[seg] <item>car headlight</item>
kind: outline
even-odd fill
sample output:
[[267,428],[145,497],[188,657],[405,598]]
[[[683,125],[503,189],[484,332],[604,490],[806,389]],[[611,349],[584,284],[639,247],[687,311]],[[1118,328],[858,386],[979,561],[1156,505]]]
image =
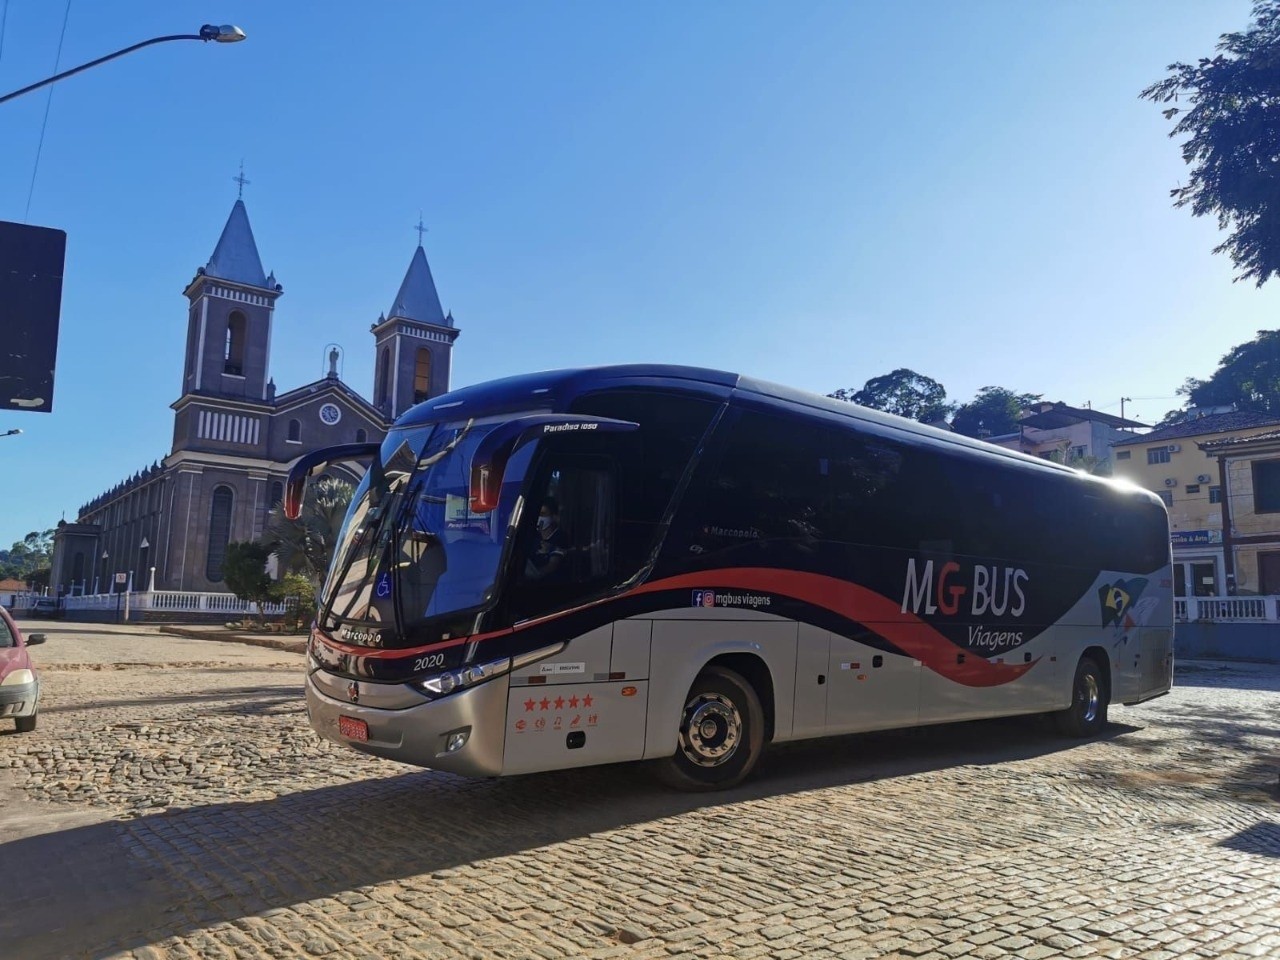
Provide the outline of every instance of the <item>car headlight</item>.
[[24,685],[33,683],[35,679],[33,671],[29,669],[20,669],[10,673],[0,681],[0,686]]

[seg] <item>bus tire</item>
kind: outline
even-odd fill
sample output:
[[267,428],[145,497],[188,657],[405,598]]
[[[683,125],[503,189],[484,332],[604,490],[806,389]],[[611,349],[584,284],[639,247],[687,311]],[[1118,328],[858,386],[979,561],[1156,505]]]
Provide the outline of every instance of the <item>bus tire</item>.
[[1083,656],[1077,665],[1072,688],[1072,700],[1070,706],[1054,715],[1059,732],[1072,738],[1085,738],[1097,735],[1106,726],[1109,696],[1105,677],[1101,668],[1092,656]]
[[713,665],[703,669],[690,688],[681,717],[678,744],[672,756],[658,762],[657,774],[668,786],[687,791],[703,791],[729,788],[743,781],[754,769],[764,746],[764,717],[759,697],[750,683],[735,671]]

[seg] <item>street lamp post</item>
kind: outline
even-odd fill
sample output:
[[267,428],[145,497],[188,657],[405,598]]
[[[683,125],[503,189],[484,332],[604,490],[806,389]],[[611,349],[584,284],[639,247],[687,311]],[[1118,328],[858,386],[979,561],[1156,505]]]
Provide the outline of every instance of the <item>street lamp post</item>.
[[230,43],[244,40],[247,35],[239,28],[232,25],[218,26],[207,24],[202,26],[197,34],[162,36],[143,41],[79,66],[55,75],[0,97],[0,104],[10,100],[147,46],[171,41],[184,40],[214,41],[220,43]]

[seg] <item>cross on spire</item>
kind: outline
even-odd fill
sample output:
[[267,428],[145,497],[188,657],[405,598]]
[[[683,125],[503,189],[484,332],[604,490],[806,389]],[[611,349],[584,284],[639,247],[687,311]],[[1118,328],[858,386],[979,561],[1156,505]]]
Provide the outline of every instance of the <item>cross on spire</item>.
[[243,159],[240,162],[240,166],[239,175],[231,179],[239,184],[238,199],[242,199],[243,187],[251,182],[244,176]]
[[423,236],[427,230],[424,225],[421,210],[420,212],[419,221],[415,228],[419,236],[419,246],[422,246]]

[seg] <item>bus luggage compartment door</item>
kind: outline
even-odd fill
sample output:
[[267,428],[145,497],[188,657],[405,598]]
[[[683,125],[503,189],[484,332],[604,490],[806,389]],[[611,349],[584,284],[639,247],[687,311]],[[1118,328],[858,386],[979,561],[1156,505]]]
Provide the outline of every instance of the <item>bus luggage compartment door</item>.
[[648,690],[648,681],[623,681],[590,683],[517,686],[510,689],[506,723],[503,774],[518,774],[639,759],[643,753]]

